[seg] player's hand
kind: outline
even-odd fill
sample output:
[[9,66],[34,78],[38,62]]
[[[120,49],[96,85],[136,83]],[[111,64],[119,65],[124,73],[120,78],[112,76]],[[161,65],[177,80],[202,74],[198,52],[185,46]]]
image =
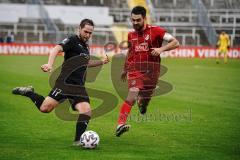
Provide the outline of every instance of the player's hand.
[[121,75],[121,79],[124,83],[126,81],[127,73],[127,71],[122,71]]
[[156,56],[158,56],[163,52],[161,48],[151,48],[152,52],[151,50],[151,55]]
[[51,72],[52,70],[52,66],[48,64],[43,64],[41,67],[42,71],[45,72]]
[[102,61],[103,61],[103,64],[106,64],[110,62],[110,61],[107,55],[106,56]]

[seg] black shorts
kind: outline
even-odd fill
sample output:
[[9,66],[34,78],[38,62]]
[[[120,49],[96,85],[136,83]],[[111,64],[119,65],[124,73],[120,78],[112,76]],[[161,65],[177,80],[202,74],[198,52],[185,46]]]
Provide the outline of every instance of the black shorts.
[[90,100],[88,95],[85,89],[86,88],[82,88],[82,93],[85,93],[80,95],[68,94],[64,94],[64,90],[63,90],[59,88],[54,87],[50,92],[48,95],[50,97],[54,99],[60,103],[62,103],[64,100],[69,99],[69,100],[71,104],[72,109],[75,110],[75,105],[81,102],[86,102],[90,103]]

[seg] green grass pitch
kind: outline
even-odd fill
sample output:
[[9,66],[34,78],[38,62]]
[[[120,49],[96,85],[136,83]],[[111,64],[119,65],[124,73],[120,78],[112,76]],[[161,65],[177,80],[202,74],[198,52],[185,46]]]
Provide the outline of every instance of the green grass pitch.
[[[46,96],[50,89],[48,82],[49,73],[42,73],[39,66],[47,61],[47,57],[43,56],[0,56],[0,159],[12,160],[16,159],[31,160],[44,160],[49,159],[94,160],[99,159],[106,160],[110,159],[163,160],[198,160],[240,160],[240,60],[229,60],[228,64],[216,64],[214,59],[163,59],[162,64],[168,67],[168,72],[161,78],[174,86],[174,90],[165,96],[154,97],[150,103],[147,116],[143,117],[138,115],[138,110],[136,106],[132,109],[132,115],[128,123],[132,125],[130,131],[119,138],[115,137],[114,134],[118,113],[118,107],[103,116],[92,120],[88,129],[96,131],[100,136],[100,146],[94,150],[86,150],[71,146],[75,129],[75,122],[71,121],[64,121],[58,118],[55,113],[45,114],[38,112],[30,100],[20,96],[15,96],[11,94],[11,89],[16,86],[33,85],[36,91]],[[95,83],[88,84],[91,87],[101,89],[112,93],[117,96],[110,79],[110,65],[105,65],[102,70]],[[96,106],[100,101],[93,99],[91,105]],[[61,64],[62,58],[58,57],[57,64]],[[123,101],[119,99],[119,104]]]

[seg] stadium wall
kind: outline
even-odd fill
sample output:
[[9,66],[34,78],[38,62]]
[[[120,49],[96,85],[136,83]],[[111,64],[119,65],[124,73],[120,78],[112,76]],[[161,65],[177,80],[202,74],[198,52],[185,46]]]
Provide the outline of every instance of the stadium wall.
[[[4,43],[0,44],[0,55],[47,55],[54,46],[56,44],[40,44],[10,43]],[[192,47],[181,47],[177,49],[170,51],[164,52],[160,57],[167,58],[215,58],[217,53],[217,49],[212,47],[204,47],[194,46],[196,47],[190,46]],[[95,45],[91,45],[90,47],[92,55],[94,55],[99,56],[104,55],[104,48],[103,46]],[[231,48],[228,53],[228,57],[231,58],[240,59],[240,47],[236,48]],[[116,48],[118,49],[113,49],[112,52],[109,52],[110,56],[119,53],[123,53],[125,52],[120,50],[122,49]]]
[[[108,7],[88,6],[65,6],[51,5],[48,5],[44,6],[48,13],[51,19],[60,20],[65,24],[72,25],[78,25],[80,21],[86,17],[91,18],[97,26],[98,25],[112,25],[113,23],[113,17],[109,15],[109,9]],[[18,23],[19,19],[22,18],[37,19],[41,19],[41,14],[39,5],[23,4],[0,4],[0,15],[8,15],[6,16],[0,16],[0,22],[11,23]]]

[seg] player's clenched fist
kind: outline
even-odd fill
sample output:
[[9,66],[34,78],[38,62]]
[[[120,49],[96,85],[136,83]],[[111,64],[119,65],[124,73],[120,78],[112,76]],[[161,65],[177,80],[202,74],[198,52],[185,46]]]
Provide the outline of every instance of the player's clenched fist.
[[48,64],[43,64],[41,67],[41,69],[45,72],[51,72],[52,70],[52,66]]
[[102,59],[104,65],[105,64],[106,64],[110,62],[110,61],[107,55],[106,54],[106,58],[105,56],[103,60]]

